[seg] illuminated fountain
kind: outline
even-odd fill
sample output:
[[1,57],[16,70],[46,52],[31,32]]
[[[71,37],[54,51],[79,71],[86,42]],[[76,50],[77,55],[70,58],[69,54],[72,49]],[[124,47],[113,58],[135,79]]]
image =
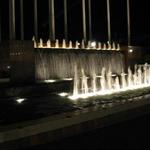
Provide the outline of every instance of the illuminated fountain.
[[92,80],[92,85],[91,83],[92,87],[92,91],[94,94],[97,90],[97,79],[95,71],[93,71]]
[[107,50],[111,50],[112,48],[110,42],[108,40],[107,44],[108,46]]
[[[91,41],[90,40],[87,44],[83,39],[80,44],[77,40],[74,45],[70,40],[67,44],[65,39],[63,39],[62,44],[59,44],[59,40],[57,39],[56,39],[53,44],[50,40],[46,41],[48,42],[44,44],[42,39],[41,38],[39,42],[37,45],[35,53],[35,58],[36,80],[45,81],[49,81],[59,79],[69,78],[73,78],[74,74],[74,66],[76,63],[79,68],[83,68],[86,75],[90,76],[93,75],[93,70],[95,70],[95,74],[97,75],[101,71],[103,67],[107,69],[107,68],[111,67],[112,74],[113,73],[117,73],[117,74],[121,73],[122,68],[124,68],[124,56],[121,51],[119,52],[111,51],[104,51],[102,50],[106,50],[111,47],[106,46],[105,42],[102,47],[101,42]],[[45,51],[44,48],[51,49]],[[120,49],[119,45],[117,49]]]
[[43,41],[40,37],[40,41],[39,46],[41,48],[43,48]]
[[107,50],[107,47],[105,43],[104,42],[102,50]]
[[129,66],[128,69],[128,73],[127,80],[128,86],[131,86],[129,87],[133,86],[133,77],[132,72]]
[[75,43],[75,49],[79,49],[79,46],[80,44],[77,40]]
[[98,42],[98,50],[101,50],[102,48],[101,42]]
[[116,46],[114,41],[112,44],[111,50],[116,50]]
[[72,41],[69,41],[69,47],[67,48],[72,49],[73,48],[72,43]]
[[107,85],[107,89],[110,90],[112,89],[112,73],[110,68],[110,66],[106,75]]
[[55,46],[55,48],[59,48],[59,41],[60,40],[56,39]]
[[120,44],[118,42],[117,47],[116,51],[117,50],[120,50]]
[[101,76],[100,81],[101,90],[103,91],[106,90],[106,83],[105,72],[105,68],[102,68]]
[[92,43],[91,41],[91,47],[92,49],[96,49],[97,44],[94,40]]
[[52,41],[48,40],[46,46],[48,47],[46,48],[51,48],[51,42]]
[[90,49],[91,45],[91,41],[88,41],[87,49]]
[[117,76],[115,79],[114,84],[114,88],[117,92],[120,88],[119,77]]
[[67,40],[63,39],[62,46],[62,48],[66,48],[66,41]]
[[37,44],[34,36],[33,36],[32,40],[34,43],[34,48],[37,48]]
[[[112,74],[110,67],[107,71],[105,68],[102,68],[101,74],[100,75],[96,75],[94,70],[92,77],[88,77],[83,69],[81,69],[81,73],[77,70],[77,66],[75,70],[74,83],[73,95],[69,96],[70,99],[74,100],[82,98],[82,99],[94,96],[111,94],[129,90],[133,90],[146,87],[150,87],[150,65],[149,67],[146,63],[144,66],[135,66],[135,69],[133,74],[129,66],[128,70],[128,74],[125,74],[123,70],[122,71],[120,75],[116,75]],[[92,84],[89,84],[89,81],[92,80]],[[81,90],[80,88],[81,86]]]
[[123,72],[125,71],[122,71],[121,76],[121,81],[122,85],[121,83],[122,87],[121,85],[122,89],[125,89],[127,87],[126,78],[125,76],[127,75]]
[[111,45],[109,42],[101,44],[101,42],[92,41],[88,41],[87,44],[83,39],[80,44],[77,40],[73,45],[73,42],[70,40],[68,44],[67,43],[65,39],[63,39],[61,46],[58,39],[56,39],[54,44],[53,45],[50,39],[48,39],[46,43],[43,43],[43,39],[41,37],[38,44],[38,42],[36,42],[34,35],[32,39],[32,40],[34,43],[34,48],[39,48],[43,49],[45,48],[60,49],[58,48],[67,49],[65,48],[72,49],[77,49],[92,50],[116,50],[116,51],[120,50],[120,44],[118,43],[113,42]]
[[73,86],[74,91],[73,89],[73,95],[77,95],[79,93],[78,90],[78,85],[79,81],[78,78],[79,80],[78,76],[77,67],[75,64],[75,72],[74,77],[74,81],[77,81],[75,82],[74,83],[74,88]]
[[81,49],[85,49],[85,42],[86,41],[82,40],[81,45]]
[[[89,40],[87,44],[83,39],[80,44],[77,40],[75,43],[75,46],[73,46],[72,41],[69,41],[68,46],[64,39],[60,48],[59,41],[60,40],[56,40],[54,45],[55,46],[51,47],[51,42],[49,39],[45,45],[41,38],[36,52],[36,59],[35,63],[36,73],[36,79],[39,81],[44,81],[50,83],[57,82],[57,80],[69,79],[73,80],[74,84],[73,95],[69,94],[69,98],[72,99],[87,98],[93,96],[109,94],[115,93],[123,91],[136,89],[150,86],[150,69],[149,65],[145,64],[144,66],[135,66],[134,71],[129,68],[125,74],[124,67],[124,56],[120,49],[120,44],[113,42],[111,45],[109,42],[101,44],[101,42],[90,41]],[[49,51],[41,50],[45,47],[48,48],[53,48]],[[33,42],[34,41],[36,43],[34,38]],[[64,96],[65,94],[61,94]]]
[[85,96],[87,94],[89,89],[88,88],[88,78],[85,74],[84,70],[82,68],[81,73],[82,71],[81,84],[81,90],[83,94],[84,92]]
[[[124,56],[119,50],[118,52],[114,51],[108,51],[88,50],[83,50],[79,49],[79,50],[74,49],[73,51],[70,51],[70,49],[59,49],[51,49],[50,51],[46,51],[42,49],[38,49],[37,48],[35,57],[36,79],[39,80],[62,79],[65,78],[73,78],[74,76],[74,69],[75,63],[78,67],[79,68],[83,68],[86,75],[91,76],[93,75],[93,71],[94,69],[96,75],[100,74],[101,71],[104,66],[106,69],[110,67],[113,74],[120,74],[122,70],[123,67],[124,69]],[[78,44],[77,42],[76,47]]]

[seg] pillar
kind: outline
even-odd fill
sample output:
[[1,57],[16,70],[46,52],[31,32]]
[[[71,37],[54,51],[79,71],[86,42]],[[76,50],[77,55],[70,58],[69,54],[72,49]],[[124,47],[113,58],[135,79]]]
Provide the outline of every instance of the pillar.
[[88,4],[89,14],[89,40],[92,40],[92,24],[91,11],[91,0],[88,0]]
[[34,32],[35,40],[38,40],[38,22],[37,9],[37,0],[34,0]]
[[64,29],[65,39],[68,40],[68,23],[67,10],[67,0],[64,0]]
[[9,39],[11,40],[15,40],[16,39],[15,26],[15,0],[9,0]]
[[54,0],[49,0],[49,38],[53,41],[55,41],[55,18],[54,5]]
[[128,46],[132,45],[131,44],[131,31],[130,18],[130,2],[131,1],[127,0],[127,25],[128,39]]
[[110,16],[110,0],[107,0],[107,21],[108,35],[108,40],[111,44],[111,29]]
[[85,4],[85,0],[82,0],[82,9],[83,23],[83,38],[85,42],[87,40],[86,29],[86,11]]
[[23,4],[23,0],[20,0],[20,22],[21,26],[20,30],[21,36],[21,40],[24,40],[24,11]]

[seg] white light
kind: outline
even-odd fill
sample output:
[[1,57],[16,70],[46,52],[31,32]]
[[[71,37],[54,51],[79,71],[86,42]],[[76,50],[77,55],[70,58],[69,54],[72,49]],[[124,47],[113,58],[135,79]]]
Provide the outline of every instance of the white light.
[[27,99],[23,98],[19,98],[15,100],[17,101],[16,102],[20,104]]
[[59,93],[58,95],[64,97],[68,95],[68,93],[62,92],[63,93]]
[[70,78],[63,78],[63,80],[68,81],[72,81],[74,79]]
[[94,47],[96,46],[96,42],[91,42],[91,46]]
[[44,80],[45,83],[53,83],[57,81],[55,80],[51,80],[53,79],[49,80]]
[[10,66],[7,66],[7,69],[10,69]]
[[129,52],[132,53],[133,51],[133,49],[129,49]]

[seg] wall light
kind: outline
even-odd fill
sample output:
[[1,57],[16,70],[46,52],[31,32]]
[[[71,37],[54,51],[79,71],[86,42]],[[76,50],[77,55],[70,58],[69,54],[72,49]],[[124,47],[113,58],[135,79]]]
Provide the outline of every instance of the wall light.
[[133,49],[129,49],[128,51],[129,53],[133,53]]

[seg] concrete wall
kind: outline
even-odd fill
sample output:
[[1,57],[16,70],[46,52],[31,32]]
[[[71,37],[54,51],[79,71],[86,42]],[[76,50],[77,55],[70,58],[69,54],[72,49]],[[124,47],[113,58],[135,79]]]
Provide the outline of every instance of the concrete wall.
[[16,41],[6,41],[0,44],[0,78],[2,78],[5,76],[2,74],[6,73],[10,75],[7,77],[10,77],[12,83],[23,83],[34,82],[35,80],[35,65],[34,50],[34,46],[32,41],[18,41],[14,40]]
[[16,83],[23,83],[34,82],[35,80],[35,68],[34,49],[33,42],[31,41],[9,41],[10,57],[10,66],[11,64],[10,74],[11,82]]
[[9,66],[10,62],[9,61],[9,49],[8,42],[2,42],[4,43],[0,43],[0,78],[4,78],[9,76],[9,70],[10,72],[9,68],[10,70]]

